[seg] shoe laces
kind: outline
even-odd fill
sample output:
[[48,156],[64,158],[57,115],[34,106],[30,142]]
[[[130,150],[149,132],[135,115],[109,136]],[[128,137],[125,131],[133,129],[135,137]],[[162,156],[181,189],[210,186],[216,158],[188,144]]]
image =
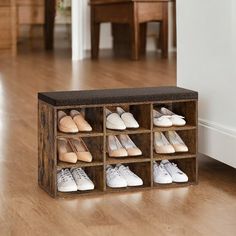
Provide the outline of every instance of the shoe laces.
[[67,182],[71,180],[73,180],[73,178],[69,170],[61,170],[61,171],[58,178],[58,182]]
[[111,168],[107,169],[107,173],[111,179],[112,178],[119,176],[120,178],[120,175],[117,168]]
[[173,163],[171,163],[171,166],[172,170],[180,174],[184,174],[183,173],[177,166],[177,164]]
[[154,164],[154,169],[157,173],[159,171],[160,172],[164,175],[168,175],[168,174],[163,164],[157,165],[158,164]]
[[136,176],[129,168],[128,166],[124,167],[126,166],[121,166],[117,169],[120,170],[126,174],[134,176]]
[[87,175],[82,168],[79,168],[74,170],[75,171],[77,175],[76,174],[76,178],[81,179],[89,179]]

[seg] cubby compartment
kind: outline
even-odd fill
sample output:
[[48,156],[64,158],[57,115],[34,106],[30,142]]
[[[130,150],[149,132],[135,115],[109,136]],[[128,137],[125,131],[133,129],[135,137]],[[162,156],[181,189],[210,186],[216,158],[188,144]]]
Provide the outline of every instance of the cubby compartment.
[[[82,139],[82,140],[87,147],[90,152],[92,156],[92,162],[85,162],[78,160],[77,163],[73,164],[65,162],[63,162],[58,159],[57,164],[58,167],[65,168],[77,167],[96,166],[103,165],[103,137],[97,136],[93,137],[80,137],[77,139]],[[71,141],[71,138],[70,139]]]
[[80,131],[80,129],[78,133],[66,133],[62,132],[57,128],[58,129],[57,133],[58,137],[63,137],[67,136],[71,137],[76,136],[82,136],[80,137],[87,136],[101,136],[103,133],[103,108],[101,107],[74,107],[76,108],[64,109],[58,109],[58,111],[62,110],[63,111],[68,115],[70,115],[70,111],[73,110],[79,111],[83,116],[85,120],[89,123],[92,128],[92,131]]
[[[177,133],[186,145],[188,148],[188,152],[176,152],[172,154],[158,154],[155,152],[155,148],[153,146],[153,159],[156,160],[163,160],[168,159],[166,160],[175,159],[181,159],[185,158],[194,157],[196,156],[197,149],[196,142],[197,142],[196,138],[197,138],[196,134],[197,130],[196,129],[192,129],[190,130],[180,130],[176,131]],[[163,132],[164,136],[168,131],[165,131],[167,132]],[[153,140],[153,144],[155,141],[156,140]]]
[[119,191],[117,192],[122,191],[136,189],[141,189],[151,187],[151,163],[152,162],[148,161],[146,162],[123,164],[124,166],[128,166],[131,171],[143,180],[143,185],[137,186],[130,186],[122,188],[113,188],[106,186],[106,190],[109,191],[114,192]]
[[88,107],[83,109],[85,109],[85,118],[87,121],[92,127],[94,132],[98,133],[103,132],[103,108],[101,107]]
[[160,127],[154,126],[154,131],[158,131],[177,130],[189,130],[194,129],[196,128],[197,120],[196,121],[197,113],[197,102],[195,101],[182,101],[180,102],[170,102],[164,103],[162,102],[153,104],[153,109],[159,110],[163,107],[164,107],[170,110],[176,114],[184,117],[186,123],[184,126],[180,126],[164,127]]
[[94,166],[90,167],[83,167],[83,169],[93,183],[94,185],[94,189],[92,190],[83,191],[79,190],[75,192],[61,192],[57,191],[57,195],[60,196],[64,197],[69,196],[72,194],[87,194],[102,193],[104,190],[104,181],[103,166]]
[[99,137],[101,136],[97,137],[83,137],[83,140],[86,145],[87,145],[88,149],[91,153],[93,158],[92,162],[89,164],[94,164],[92,165],[98,164],[102,164],[103,162],[103,148],[104,150],[103,141],[103,137]]
[[150,104],[123,104],[119,105],[120,104],[111,106],[106,106],[106,108],[113,112],[117,112],[116,109],[117,107],[121,107],[125,112],[129,112],[133,115],[135,119],[138,123],[139,124],[139,128],[127,128],[123,131],[114,130],[110,129],[106,129],[107,134],[111,134],[128,133],[141,133],[150,131],[151,127],[151,108]]
[[[108,151],[106,151],[106,162],[109,164],[127,163],[131,163],[140,162],[151,160],[151,144],[150,146],[151,140],[151,133],[144,133],[142,134],[130,134],[128,135],[130,138],[135,144],[142,152],[142,155],[138,156],[117,157],[110,157],[108,153]],[[119,139],[119,135],[115,136]],[[106,141],[107,146],[108,145],[108,141]]]
[[[188,176],[188,182],[178,183],[174,182],[170,184],[163,184],[153,183],[154,187],[162,188],[169,187],[178,187],[185,186],[191,184],[196,184],[198,180],[197,177],[198,173],[197,172],[197,161],[196,157],[192,157],[194,158],[179,159],[169,160],[169,161],[174,163],[178,165],[176,166]],[[160,161],[156,161],[159,163],[160,163]]]

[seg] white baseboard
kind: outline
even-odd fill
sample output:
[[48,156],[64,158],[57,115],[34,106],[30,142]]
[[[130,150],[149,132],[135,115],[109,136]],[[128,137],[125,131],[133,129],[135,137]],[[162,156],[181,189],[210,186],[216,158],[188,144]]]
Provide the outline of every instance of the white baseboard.
[[236,168],[236,130],[229,128],[213,122],[201,119],[199,119],[199,152],[204,154],[217,160],[235,168]]

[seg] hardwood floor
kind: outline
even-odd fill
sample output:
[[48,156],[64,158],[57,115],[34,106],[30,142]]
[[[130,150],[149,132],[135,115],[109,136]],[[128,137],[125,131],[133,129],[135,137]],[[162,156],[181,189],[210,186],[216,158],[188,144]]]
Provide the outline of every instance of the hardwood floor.
[[235,235],[236,229],[235,221],[236,217],[236,170],[206,157],[199,157],[199,172],[200,180],[199,185],[175,189],[149,190],[141,192],[123,193],[117,193],[95,196],[82,196],[71,199],[53,199],[40,189],[37,184],[37,92],[59,90],[128,87],[158,86],[165,85],[176,85],[176,62],[174,54],[168,60],[160,59],[156,54],[149,54],[147,58],[137,62],[121,58],[112,58],[109,53],[103,53],[99,61],[84,60],[84,61],[71,63],[69,54],[64,49],[54,53],[45,53],[37,51],[21,53],[14,59],[4,56],[0,56],[0,129],[1,136],[0,143],[0,235],[91,235],[182,235]]

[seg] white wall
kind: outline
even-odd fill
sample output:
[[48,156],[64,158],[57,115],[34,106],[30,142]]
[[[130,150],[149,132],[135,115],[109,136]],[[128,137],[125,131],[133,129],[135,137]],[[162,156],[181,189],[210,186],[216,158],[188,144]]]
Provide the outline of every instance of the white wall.
[[177,0],[177,84],[181,86],[199,91],[199,96],[200,100],[199,105],[199,151],[236,168],[236,44],[236,0]]

